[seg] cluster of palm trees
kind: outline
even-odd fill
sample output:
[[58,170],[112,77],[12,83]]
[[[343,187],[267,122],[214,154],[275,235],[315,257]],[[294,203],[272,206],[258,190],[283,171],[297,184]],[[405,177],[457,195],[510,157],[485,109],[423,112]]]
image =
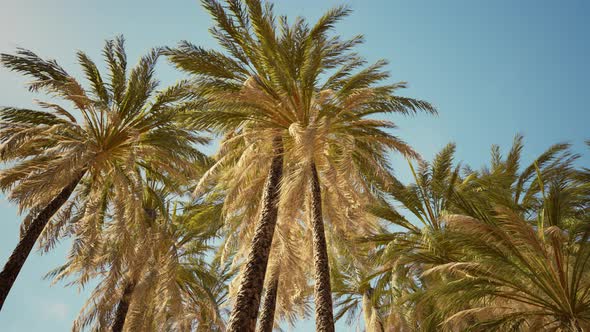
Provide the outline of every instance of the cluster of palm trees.
[[[522,140],[519,136],[505,159],[494,146],[490,166],[479,171],[454,163],[454,145],[445,147],[430,164],[392,132],[396,124],[384,119],[391,114],[437,113],[428,102],[396,95],[405,83],[390,83],[385,60],[369,65],[354,49],[364,41],[361,35],[345,40],[333,32],[335,24],[351,12],[347,7],[333,8],[312,25],[300,17],[292,21],[274,14],[273,5],[259,0],[201,0],[215,22],[211,30],[221,50],[209,50],[185,41],[174,47],[153,49],[129,70],[122,37],[107,41],[103,51],[107,75],[83,52],[76,54],[88,84],[81,84],[53,60],[46,60],[25,49],[1,56],[1,64],[32,79],[29,90],[46,93],[51,101],[38,103],[40,110],[6,107],[0,109],[0,159],[5,166],[0,173],[0,187],[25,215],[18,244],[0,274],[0,309],[34,245],[49,251],[63,238],[73,243],[65,262],[46,277],[82,287],[97,284],[73,325],[73,330],[152,331],[268,331],[314,314],[317,331],[334,331],[334,320],[347,316],[351,324],[361,310],[366,331],[519,330],[582,331],[590,326],[590,229],[586,212],[590,191],[590,170],[575,168],[576,156],[565,143],[553,146],[526,168],[520,169]],[[186,79],[159,91],[153,68],[162,56],[187,75]],[[407,185],[394,178],[389,161],[391,151],[405,156],[416,181]],[[216,154],[208,157],[198,149],[214,139],[220,143]]]
[[394,183],[389,190],[391,196],[408,213],[402,214],[386,200],[374,205],[373,213],[394,226],[359,239],[367,250],[339,258],[335,280],[340,316],[347,314],[354,320],[357,308],[362,307],[368,331],[585,331],[590,329],[590,259],[589,224],[589,169],[574,167],[579,155],[573,153],[569,144],[557,144],[549,148],[526,167],[522,167],[523,138],[517,135],[512,147],[504,158],[497,146],[493,146],[489,165],[479,170],[456,164],[453,159],[455,146],[451,144],[438,153],[431,163],[420,162],[417,170],[410,164],[415,180],[412,184]]

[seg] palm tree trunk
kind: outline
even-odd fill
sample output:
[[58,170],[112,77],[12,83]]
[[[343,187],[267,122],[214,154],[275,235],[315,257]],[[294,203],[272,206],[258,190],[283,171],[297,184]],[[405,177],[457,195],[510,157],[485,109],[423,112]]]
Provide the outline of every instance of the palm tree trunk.
[[123,331],[124,326],[128,311],[131,299],[135,286],[134,282],[130,282],[126,284],[124,289],[123,294],[117,306],[115,317],[112,328],[112,332],[119,332]]
[[235,305],[230,315],[227,332],[254,332],[261,298],[271,245],[277,220],[280,189],[280,183],[283,171],[283,152],[282,137],[278,136],[273,139],[274,154],[262,197],[262,211],[256,227],[253,239],[250,245],[250,250],[240,284]]
[[312,200],[311,204],[313,243],[315,282],[314,293],[315,303],[316,331],[323,332],[334,332],[334,324],[332,298],[329,264],[322,212],[321,188],[315,163],[313,161],[311,165],[312,179],[311,184]]
[[278,290],[280,274],[280,270],[278,267],[271,276],[271,280],[265,291],[263,298],[262,305],[262,310],[259,318],[258,323],[256,330],[258,332],[272,332],[274,324],[274,320]]
[[85,172],[82,172],[55,197],[32,221],[24,233],[8,260],[0,274],[0,311],[16,279],[31,251],[40,235],[51,218],[67,201],[79,183]]

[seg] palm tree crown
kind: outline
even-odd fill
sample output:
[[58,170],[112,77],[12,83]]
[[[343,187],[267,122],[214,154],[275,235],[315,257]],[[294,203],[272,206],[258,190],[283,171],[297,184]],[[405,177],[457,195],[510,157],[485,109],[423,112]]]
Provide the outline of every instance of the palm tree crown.
[[[129,221],[139,220],[143,213],[141,176],[148,173],[152,176],[163,180],[167,177],[182,179],[194,174],[194,162],[205,158],[194,145],[208,141],[182,127],[173,106],[188,96],[184,81],[156,93],[157,82],[154,77],[154,68],[161,51],[156,48],[140,59],[138,65],[128,71],[123,37],[107,41],[103,53],[109,69],[109,81],[104,81],[95,64],[82,52],[78,52],[78,59],[91,86],[86,89],[53,60],[44,60],[31,51],[20,49],[15,55],[1,54],[2,65],[34,79],[28,84],[31,91],[42,91],[53,97],[69,102],[68,107],[48,102],[37,102],[45,110],[39,110],[5,107],[0,110],[0,159],[8,165],[0,174],[0,189],[9,193],[9,198],[18,203],[21,210],[31,209],[30,218],[26,219],[23,228],[23,237],[1,275],[2,303],[24,261],[42,231],[45,238],[58,235],[63,224],[56,220],[46,228],[48,222],[64,205],[79,183],[83,182],[88,189],[87,198],[91,203],[85,206],[88,222],[99,222],[101,205],[106,203],[105,198],[115,203],[116,213]],[[66,209],[71,212],[72,204]]]

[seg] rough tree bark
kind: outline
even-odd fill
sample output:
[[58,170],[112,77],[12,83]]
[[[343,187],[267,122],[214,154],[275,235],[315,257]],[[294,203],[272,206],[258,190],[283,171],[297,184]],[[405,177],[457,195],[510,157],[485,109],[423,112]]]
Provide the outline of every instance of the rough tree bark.
[[277,268],[271,275],[271,279],[264,293],[262,304],[262,308],[256,329],[257,332],[272,332],[274,324],[274,319],[276,306],[276,302],[278,293],[278,289],[280,277],[280,269]]
[[271,245],[277,220],[278,208],[278,202],[280,191],[280,183],[283,171],[283,146],[281,137],[277,136],[273,140],[274,154],[262,197],[262,210],[256,228],[240,284],[235,304],[230,317],[227,332],[254,332],[261,298]]
[[322,212],[321,189],[316,165],[312,161],[311,168],[312,177],[311,182],[311,188],[312,200],[311,205],[313,245],[315,284],[314,290],[315,306],[316,331],[321,332],[334,332],[334,325],[332,295],[330,281],[330,273],[327,249]]
[[136,285],[132,282],[128,282],[125,287],[121,298],[117,306],[116,310],[115,319],[112,328],[112,332],[122,332],[123,330],[128,311],[132,295]]
[[42,209],[32,221],[10,256],[0,275],[0,311],[16,279],[40,235],[51,218],[67,201],[73,192],[83,176],[85,172],[82,172],[55,197],[49,203],[46,207]]

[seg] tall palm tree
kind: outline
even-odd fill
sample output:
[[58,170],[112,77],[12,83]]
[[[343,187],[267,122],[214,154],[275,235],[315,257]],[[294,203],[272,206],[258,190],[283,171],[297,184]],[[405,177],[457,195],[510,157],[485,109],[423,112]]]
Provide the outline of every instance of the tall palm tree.
[[[200,108],[204,105],[209,109],[192,115],[192,120],[202,126],[219,129],[226,135],[226,143],[221,149],[225,152],[218,164],[230,163],[232,153],[237,165],[243,166],[252,155],[260,156],[263,150],[273,157],[272,163],[261,158],[258,163],[266,162],[275,175],[267,178],[279,180],[282,174],[283,154],[290,153],[286,149],[300,149],[312,147],[295,141],[287,132],[304,132],[308,143],[328,138],[334,141],[348,135],[358,138],[358,144],[351,150],[345,150],[361,165],[385,168],[384,147],[413,154],[412,150],[400,140],[385,133],[380,128],[392,126],[383,120],[373,122],[365,117],[379,113],[397,112],[406,113],[422,109],[434,111],[428,103],[394,96],[392,92],[404,84],[378,86],[373,85],[389,76],[380,70],[386,63],[380,62],[363,70],[358,70],[365,62],[350,50],[363,40],[360,36],[345,41],[328,35],[335,23],[351,12],[346,7],[338,7],[328,12],[311,27],[301,18],[290,25],[285,17],[275,18],[271,5],[260,1],[228,1],[225,7],[215,0],[202,1],[217,23],[211,31],[225,49],[227,54],[206,50],[184,42],[177,49],[169,50],[170,59],[180,68],[193,74],[198,84],[197,93],[202,99],[194,105]],[[276,207],[271,214],[266,213],[278,200],[280,193],[269,186],[265,192],[259,228],[255,233],[240,290],[228,330],[253,331],[276,220]],[[310,150],[305,154],[307,163],[300,163],[309,185],[312,228],[315,240],[316,302],[316,321],[318,330],[333,330],[332,304],[321,201],[320,177],[317,156],[325,146],[317,144],[319,150]],[[310,134],[321,131],[332,120],[336,123],[325,130],[327,137]],[[317,83],[324,74],[327,78],[323,84]]]
[[[219,129],[228,136],[236,135],[241,136],[254,132],[265,136],[265,142],[270,148],[265,187],[261,200],[261,211],[247,261],[236,303],[229,322],[228,331],[254,331],[271,245],[277,218],[277,207],[283,164],[283,148],[282,137],[284,129],[284,107],[280,106],[281,100],[281,83],[272,75],[282,69],[273,59],[272,47],[276,47],[274,36],[269,35],[269,18],[263,18],[261,3],[257,1],[247,1],[249,14],[241,1],[228,1],[228,8],[224,8],[220,3],[214,0],[205,0],[201,2],[215,19],[216,25],[211,31],[228,54],[203,49],[184,41],[177,49],[168,50],[169,59],[181,69],[195,75],[200,90],[199,94],[216,103],[206,112],[192,116],[193,122],[199,126]],[[229,94],[241,92],[250,83],[262,87],[262,101],[250,106],[246,100],[255,98],[244,91],[244,97],[235,99]],[[215,170],[230,158],[223,156],[211,170]],[[222,98],[211,98],[215,95]],[[203,106],[197,103],[196,108]]]
[[[405,114],[422,108],[433,111],[427,103],[394,96],[393,91],[402,86],[373,86],[378,82],[387,77],[387,73],[380,71],[382,64],[380,63],[353,75],[340,77],[329,84],[335,87],[342,86],[340,90],[326,89],[315,95],[311,107],[308,124],[303,125],[299,123],[293,124],[290,129],[294,148],[286,154],[286,158],[299,166],[300,170],[289,175],[289,181],[294,181],[296,187],[303,181],[309,181],[309,198],[314,250],[314,260],[316,283],[316,318],[324,317],[326,321],[319,320],[317,327],[333,325],[328,252],[324,227],[325,220],[329,222],[334,232],[355,233],[362,236],[361,228],[373,224],[363,215],[373,192],[377,191],[390,181],[388,176],[389,168],[386,155],[391,150],[399,152],[413,159],[418,155],[406,144],[383,129],[396,127],[392,122],[367,118],[386,113],[400,113]],[[337,207],[347,205],[352,207],[344,210]],[[330,205],[323,208],[322,204]]]
[[[88,91],[53,60],[44,60],[31,51],[19,49],[15,55],[1,54],[1,61],[4,66],[34,79],[28,86],[31,91],[41,91],[70,103],[72,107],[63,107],[53,103],[39,102],[44,111],[9,107],[0,108],[0,160],[8,165],[0,174],[0,189],[9,193],[9,198],[18,203],[21,210],[30,210],[31,215],[25,221],[21,238],[0,275],[0,308],[35,243],[52,217],[62,208],[81,182],[87,183],[93,202],[100,202],[104,186],[113,186],[113,194],[107,198],[126,203],[125,213],[141,215],[141,173],[147,171],[156,174],[173,174],[179,178],[190,175],[193,169],[190,160],[203,156],[192,146],[205,140],[178,126],[177,114],[170,109],[172,105],[186,97],[187,93],[183,82],[155,94],[157,82],[154,78],[154,67],[161,51],[153,50],[128,72],[123,37],[106,42],[103,54],[109,69],[109,80],[105,81],[94,63],[82,52],[78,52],[78,60],[90,84]],[[78,111],[73,113],[68,108]]]

